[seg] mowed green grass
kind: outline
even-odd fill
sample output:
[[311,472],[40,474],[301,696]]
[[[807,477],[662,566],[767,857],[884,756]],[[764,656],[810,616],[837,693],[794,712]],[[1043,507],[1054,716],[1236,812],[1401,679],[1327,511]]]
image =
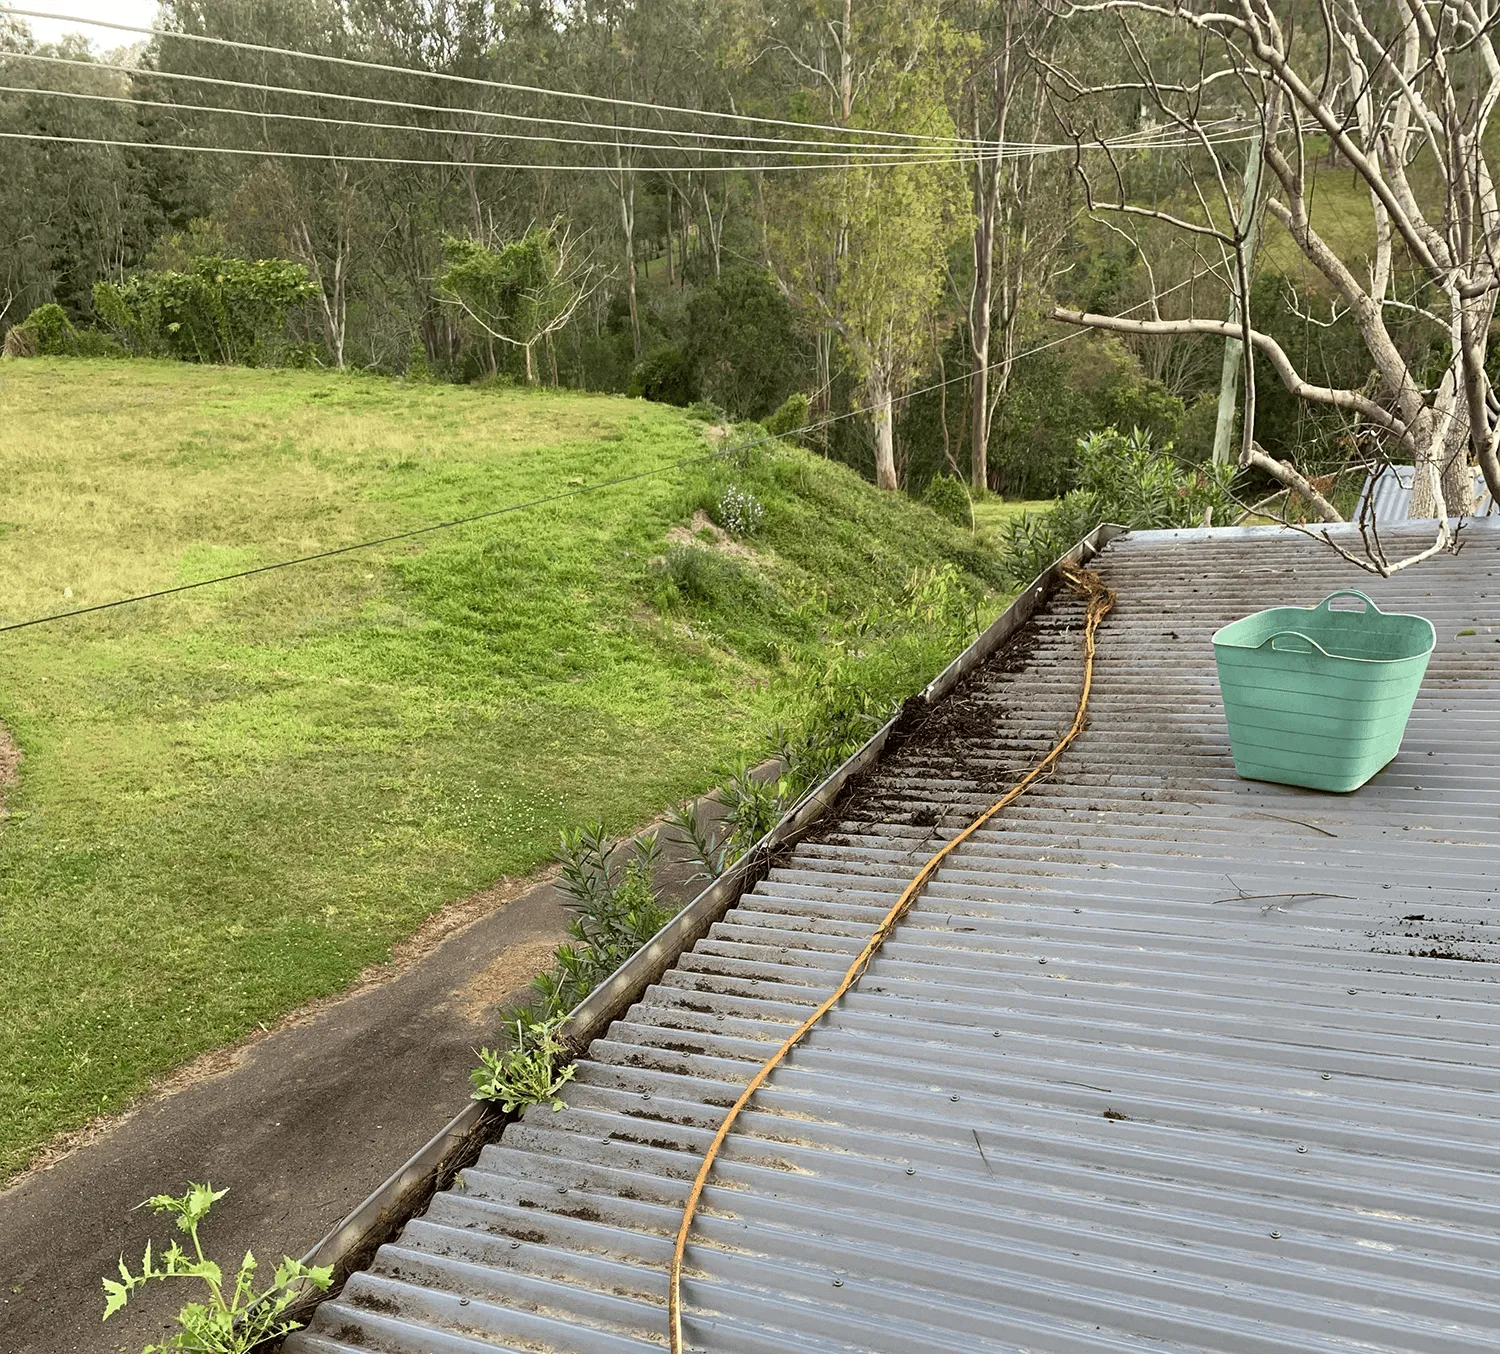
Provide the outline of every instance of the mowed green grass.
[[975,528],[981,532],[997,532],[1013,519],[1026,515],[1043,513],[1056,505],[1056,500],[1008,500],[999,495],[988,495],[974,502],[973,509]]
[[[777,565],[742,644],[730,618],[658,607],[666,532],[716,489],[701,469],[677,470],[555,504],[309,565],[0,636],[0,717],[25,753],[0,840],[0,1177],[56,1133],[123,1105],[157,1074],[343,985],[440,906],[546,860],[562,828],[599,817],[620,831],[710,783],[723,761],[754,745],[790,681],[788,655],[816,644],[828,616],[878,604],[918,565],[955,561],[974,589],[986,588],[984,551],[917,504],[877,494],[848,470],[785,450],[758,472],[768,486],[765,552]],[[35,360],[0,364],[0,623],[101,602],[515,503],[703,453],[703,428],[668,408],[603,396],[413,385],[367,377],[147,363]]]

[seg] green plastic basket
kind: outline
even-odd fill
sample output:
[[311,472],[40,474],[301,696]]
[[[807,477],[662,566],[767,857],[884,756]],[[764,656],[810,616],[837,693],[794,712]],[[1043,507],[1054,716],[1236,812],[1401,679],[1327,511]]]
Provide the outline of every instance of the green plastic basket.
[[[1262,611],[1222,627],[1212,638],[1236,771],[1242,777],[1345,793],[1359,788],[1396,756],[1436,639],[1432,623],[1421,616],[1383,613],[1362,591],[1340,590],[1312,608],[1282,607]],[[1357,599],[1360,606],[1334,609],[1331,604],[1338,598]]]

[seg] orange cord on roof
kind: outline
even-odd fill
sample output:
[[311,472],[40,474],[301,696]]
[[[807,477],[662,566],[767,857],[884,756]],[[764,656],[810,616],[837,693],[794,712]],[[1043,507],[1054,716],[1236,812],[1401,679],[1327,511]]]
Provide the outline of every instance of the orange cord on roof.
[[705,1154],[690,1191],[676,1237],[669,1275],[669,1333],[671,1354],[682,1354],[680,1279],[689,1232],[711,1169],[737,1117],[769,1075],[852,986],[856,983],[948,855],[1042,778],[1083,730],[1092,685],[1096,630],[1115,603],[1115,595],[1098,574],[1064,561],[1061,572],[1074,591],[1086,601],[1083,686],[1072,724],[1059,741],[1021,780],[929,858],[886,915],[833,991],[756,1072],[723,1120]]

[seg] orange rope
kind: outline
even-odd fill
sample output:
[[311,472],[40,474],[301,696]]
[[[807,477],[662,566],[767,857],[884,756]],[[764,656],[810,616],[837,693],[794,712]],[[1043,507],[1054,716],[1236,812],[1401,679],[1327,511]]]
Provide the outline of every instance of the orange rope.
[[1083,729],[1092,686],[1096,630],[1115,603],[1115,595],[1097,573],[1063,562],[1062,574],[1075,592],[1086,600],[1083,685],[1073,723],[1056,745],[1018,783],[930,857],[892,906],[835,989],[755,1073],[720,1125],[697,1171],[676,1237],[669,1275],[670,1354],[682,1354],[680,1279],[689,1232],[711,1169],[738,1116],[770,1074],[847,992],[855,984],[949,854],[1045,776]]

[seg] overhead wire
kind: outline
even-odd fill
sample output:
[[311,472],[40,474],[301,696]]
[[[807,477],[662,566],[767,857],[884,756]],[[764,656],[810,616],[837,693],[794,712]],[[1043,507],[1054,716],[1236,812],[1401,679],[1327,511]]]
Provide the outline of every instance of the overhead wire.
[[[670,115],[830,133],[887,140],[912,149],[994,147],[1003,143],[976,142],[965,137],[911,132],[899,132],[763,117],[749,114],[660,103],[518,83],[320,53],[169,29],[148,27],[51,11],[12,8],[9,12],[16,16],[77,23],[82,25],[268,55],[280,56],[405,77],[423,78],[465,85]],[[1158,127],[1107,142],[1124,150],[1136,145],[1166,144],[1160,138],[1167,129]],[[1074,150],[1073,142],[1037,144],[1031,150]],[[685,135],[694,133],[665,128],[660,132]],[[1181,138],[1181,144],[1193,143],[1197,138]]]
[[[150,27],[45,10],[12,8],[8,11],[15,16],[75,23],[86,26],[276,56],[282,56],[386,74],[428,79],[469,86],[585,102],[600,105],[749,124],[838,133],[850,130],[841,126],[674,105],[469,76],[327,54],[168,29]],[[949,145],[962,143],[962,138],[930,134],[885,132],[875,129],[858,129],[862,135],[908,142],[927,142]]]
[[[274,148],[241,147],[27,132],[0,132],[0,139],[41,143],[64,144],[121,149],[154,150],[307,161],[326,161],[334,163],[491,170],[519,170],[620,173],[620,165],[538,161],[493,161],[350,154],[339,151],[297,151]],[[694,172],[713,173],[783,170],[831,171],[845,166],[816,163],[760,163],[750,164],[693,165]],[[852,168],[945,164],[954,162],[950,155],[855,162]]]
[[[635,151],[673,151],[700,154],[765,156],[772,147],[686,147],[669,143],[642,143],[549,136],[532,133],[500,132],[444,126],[436,127],[385,121],[378,122],[256,109],[187,103],[130,96],[30,86],[0,85],[0,94],[33,94],[85,102],[124,104],[140,108],[225,115],[253,119],[285,121],[364,130],[391,131],[496,141],[519,141]],[[977,158],[972,153],[961,152],[937,157],[930,155],[916,156],[890,149],[848,151],[787,149],[782,154],[838,160],[836,167],[889,163],[928,163]]]
[[[2,634],[165,597],[365,550],[566,500],[608,488],[740,454],[780,438],[779,434],[768,435],[638,472],[458,518],[446,520],[368,540],[153,591],[0,625]],[[1056,347],[1088,331],[1079,328],[989,365],[984,370],[992,371]],[[848,419],[876,412],[884,406],[871,404],[831,416],[797,430],[799,435],[817,432]],[[895,401],[905,404],[920,396],[972,378],[974,372],[966,372],[905,393]],[[1205,268],[1158,294],[1156,300],[1188,286],[1213,271]],[[1123,315],[1152,303],[1148,300],[1127,308]]]
[[[861,142],[852,127],[845,140],[793,138],[769,135],[761,136],[686,128],[657,129],[633,123],[618,124],[454,105],[431,104],[319,89],[237,80],[183,72],[66,57],[36,52],[0,52],[0,62],[13,59],[90,71],[108,71],[147,81],[159,80],[192,83],[256,93],[315,98],[411,112],[434,113],[612,133],[616,137],[622,134],[696,138],[705,141],[725,141],[777,148],[814,147],[846,152],[850,147],[901,151],[900,143]],[[1073,148],[1059,143],[965,142],[965,147],[984,146],[1003,158],[1023,158],[1030,154]]]

